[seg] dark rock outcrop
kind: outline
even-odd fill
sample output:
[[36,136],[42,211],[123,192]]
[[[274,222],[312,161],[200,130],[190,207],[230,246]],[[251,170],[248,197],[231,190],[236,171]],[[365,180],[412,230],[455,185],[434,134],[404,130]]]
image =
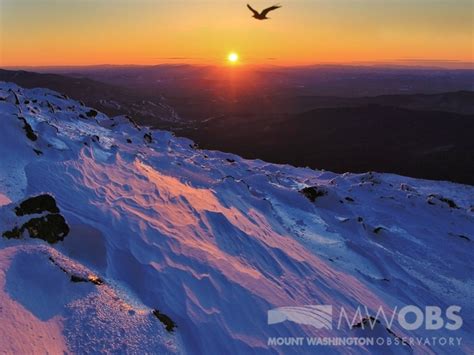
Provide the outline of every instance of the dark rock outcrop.
[[373,229],[373,233],[378,234],[384,230],[385,230],[385,228],[380,226],[377,227]]
[[32,219],[25,223],[21,228],[22,232],[26,230],[31,238],[38,238],[46,241],[51,244],[64,240],[64,238],[69,232],[69,227],[66,222],[63,216],[59,214],[49,214],[42,217]]
[[13,210],[18,217],[29,215],[40,215],[30,219],[21,225],[21,227],[16,226],[12,229],[3,233],[2,236],[9,239],[20,239],[26,231],[29,237],[41,239],[51,244],[61,241],[67,236],[70,230],[65,218],[62,216],[54,198],[48,194],[44,194],[26,199],[18,206]]
[[306,187],[299,191],[301,193],[306,197],[312,202],[315,202],[317,198],[327,195],[327,191],[315,186],[311,187]]
[[169,332],[173,332],[174,330],[177,326],[175,322],[168,316],[165,314],[161,313],[158,309],[154,309],[152,313],[155,316],[165,325],[165,329]]
[[149,144],[151,144],[153,141],[151,133],[147,133],[145,134],[144,135],[144,141]]
[[29,198],[21,202],[19,206],[15,208],[15,212],[17,216],[20,216],[32,214],[37,214],[45,212],[55,213],[59,213],[60,211],[56,204],[55,200],[50,194],[46,194],[41,195]]
[[70,281],[76,283],[84,282],[88,282],[92,283],[96,285],[100,285],[104,284],[104,282],[100,277],[93,275],[81,276],[73,273],[69,271],[64,267],[59,264],[54,258],[50,256],[49,260],[62,271],[68,275],[70,276]]
[[10,231],[5,231],[2,236],[8,239],[19,239],[21,236],[21,231],[17,226]]
[[451,208],[455,209],[459,209],[458,205],[451,199],[435,194],[429,194],[427,202],[431,205],[435,205],[435,199],[446,204]]
[[36,134],[29,123],[28,123],[24,117],[19,116],[18,119],[24,123],[23,128],[25,131],[27,138],[31,140],[32,141],[36,141],[38,138]]
[[87,117],[92,118],[96,117],[98,113],[98,112],[92,109],[90,110],[86,113]]

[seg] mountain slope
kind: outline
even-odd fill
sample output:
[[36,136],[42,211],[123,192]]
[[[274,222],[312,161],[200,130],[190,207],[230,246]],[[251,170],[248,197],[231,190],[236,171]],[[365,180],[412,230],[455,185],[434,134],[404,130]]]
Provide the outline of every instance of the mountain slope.
[[55,74],[47,74],[24,71],[13,71],[0,69],[0,81],[13,82],[25,88],[31,88],[42,87],[55,90],[103,111],[111,115],[129,115],[139,117],[145,122],[152,122],[158,126],[162,125],[166,126],[179,125],[180,118],[171,106],[166,104],[162,98],[154,92],[151,94],[142,92],[126,87],[113,85],[82,77],[71,77]]
[[[281,306],[330,305],[354,311],[362,303],[373,313],[381,306],[388,312],[396,305],[461,305],[464,325],[455,335],[464,339],[458,351],[468,352],[474,350],[472,293],[474,268],[472,259],[474,187],[450,183],[419,180],[393,175],[372,173],[342,175],[242,159],[234,155],[196,149],[191,141],[175,137],[170,133],[136,126],[125,117],[110,117],[46,89],[24,89],[8,83],[0,83],[0,202],[0,233],[9,232],[0,239],[0,306],[8,311],[0,313],[1,323],[13,326],[0,328],[0,349],[9,352],[37,352],[69,350],[76,353],[93,352],[164,353],[301,353],[302,347],[281,347],[269,344],[268,337],[333,336],[356,336],[359,328],[323,329],[287,321],[269,326],[266,312]],[[396,325],[389,334],[384,328],[375,331],[390,337],[452,336],[450,330],[429,331],[421,328],[410,332]],[[70,231],[52,244],[40,240],[53,229],[48,218],[51,214],[60,214],[67,222]],[[396,353],[447,351],[442,346],[413,344],[389,349]],[[46,196],[58,204],[24,213],[37,195]],[[370,350],[370,346],[321,348],[320,353],[357,353]],[[31,228],[32,219],[46,224],[48,228]]]
[[[211,83],[185,80],[193,67],[166,67],[152,68],[153,75],[143,68],[98,68],[79,74],[104,80],[109,79],[109,84],[85,78],[17,71],[0,70],[0,80],[11,81],[25,87],[45,87],[62,92],[110,115],[126,114],[134,118],[138,123],[171,130],[182,136],[193,139],[200,147],[230,152],[249,158],[258,158],[277,163],[286,163],[304,167],[321,168],[338,172],[362,172],[370,170],[400,174],[420,178],[452,181],[474,185],[474,144],[471,138],[474,134],[474,92],[468,91],[434,94],[412,94],[349,98],[312,96],[310,91],[299,92],[291,86],[281,92],[276,86],[260,89],[248,86],[249,82],[244,79],[239,92],[228,91],[232,84],[209,91],[213,87]],[[184,89],[178,84],[184,82],[189,89]],[[208,71],[203,68],[194,68],[197,72]],[[222,77],[216,73],[211,78]]]

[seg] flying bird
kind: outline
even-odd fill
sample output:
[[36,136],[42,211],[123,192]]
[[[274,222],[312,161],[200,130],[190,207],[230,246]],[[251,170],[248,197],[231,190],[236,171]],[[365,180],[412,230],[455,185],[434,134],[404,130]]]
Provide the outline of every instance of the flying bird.
[[271,11],[275,10],[281,7],[280,5],[275,5],[265,9],[259,13],[259,12],[254,9],[248,4],[247,5],[248,9],[253,12],[253,17],[258,20],[265,20],[270,18],[266,17],[266,15]]

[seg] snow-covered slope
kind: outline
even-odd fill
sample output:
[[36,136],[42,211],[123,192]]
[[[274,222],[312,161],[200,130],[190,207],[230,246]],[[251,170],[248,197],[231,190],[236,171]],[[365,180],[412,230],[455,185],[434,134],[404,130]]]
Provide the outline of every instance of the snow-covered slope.
[[[411,331],[395,326],[390,334],[383,328],[379,332],[388,337],[462,337],[462,344],[456,348],[430,344],[401,345],[389,351],[405,353],[474,352],[474,320],[472,244],[474,240],[474,187],[442,182],[425,181],[387,174],[337,174],[246,160],[230,154],[200,150],[191,141],[136,125],[126,117],[110,117],[47,89],[26,90],[5,82],[0,85],[0,234],[21,226],[29,217],[15,215],[15,206],[33,196],[48,194],[53,196],[71,231],[63,240],[52,245],[23,233],[21,238],[0,239],[0,351],[26,353],[36,352],[197,353],[302,353],[302,346],[269,345],[269,337],[355,336],[358,328],[322,329],[289,321],[267,325],[267,311],[284,306],[329,305],[355,310],[361,304],[375,311],[380,307],[388,310],[406,305],[462,306],[463,327],[458,331],[418,329]],[[316,350],[323,353],[359,353],[372,349],[366,346],[346,347],[321,347]],[[159,310],[178,326],[169,333],[152,311]]]

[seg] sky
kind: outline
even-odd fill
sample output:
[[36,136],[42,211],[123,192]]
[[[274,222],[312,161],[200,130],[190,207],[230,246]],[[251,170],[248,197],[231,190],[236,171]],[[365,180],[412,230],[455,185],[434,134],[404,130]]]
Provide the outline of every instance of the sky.
[[[461,66],[474,61],[474,0],[280,0],[282,8],[270,13],[271,20],[257,21],[246,7],[247,1],[233,0],[0,0],[0,66],[92,65],[97,64],[149,64],[170,63],[213,64],[224,63],[228,53],[233,51],[239,54],[241,64],[303,65],[326,63],[389,63],[434,64],[448,66]],[[254,8],[261,9],[274,4],[273,0],[248,0]]]

